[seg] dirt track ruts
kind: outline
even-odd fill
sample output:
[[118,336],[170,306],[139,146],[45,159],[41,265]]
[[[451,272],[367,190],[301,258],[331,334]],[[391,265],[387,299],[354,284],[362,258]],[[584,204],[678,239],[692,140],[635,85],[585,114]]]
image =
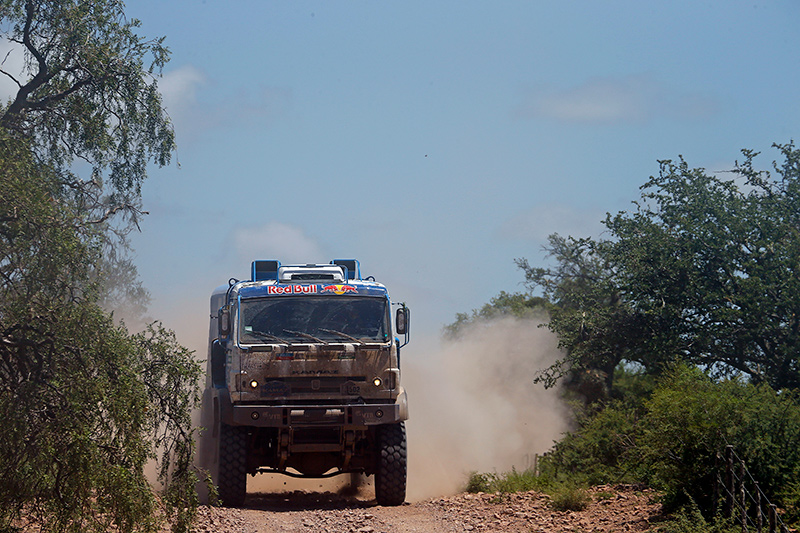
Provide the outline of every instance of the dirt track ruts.
[[319,493],[299,492],[249,495],[243,508],[237,509],[229,508],[201,507],[194,532],[245,533],[335,532],[361,533],[427,532],[508,532],[575,533],[636,531],[651,531],[661,518],[661,507],[653,491],[641,487],[617,485],[591,488],[592,503],[582,511],[554,511],[547,495],[535,492],[512,494],[464,494],[405,504],[398,507],[379,507],[371,500],[325,492]]

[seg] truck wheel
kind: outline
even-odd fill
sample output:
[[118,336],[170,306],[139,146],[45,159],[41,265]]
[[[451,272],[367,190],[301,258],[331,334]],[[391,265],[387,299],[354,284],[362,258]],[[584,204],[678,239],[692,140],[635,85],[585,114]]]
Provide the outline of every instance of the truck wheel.
[[222,505],[230,507],[238,507],[243,504],[246,495],[247,473],[246,469],[247,455],[247,430],[243,427],[238,427],[221,424],[220,432],[218,486],[218,495]]
[[378,462],[375,474],[375,491],[377,504],[384,506],[395,506],[400,505],[405,501],[407,472],[407,449],[404,422],[377,427],[377,448]]

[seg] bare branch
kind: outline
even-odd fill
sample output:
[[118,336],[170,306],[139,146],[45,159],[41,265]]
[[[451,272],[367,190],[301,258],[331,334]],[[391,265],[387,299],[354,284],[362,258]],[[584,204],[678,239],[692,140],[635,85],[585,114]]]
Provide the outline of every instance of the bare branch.
[[50,108],[54,104],[66,98],[92,82],[94,78],[90,77],[77,82],[68,89],[60,93],[58,93],[36,101],[27,101],[24,107],[25,109],[36,110],[42,110]]
[[134,224],[138,227],[138,217],[140,216],[149,214],[148,212],[139,210],[137,207],[127,203],[125,204],[120,204],[109,206],[103,214],[99,218],[87,221],[90,224],[100,224],[112,218],[117,212],[128,212],[132,214]]

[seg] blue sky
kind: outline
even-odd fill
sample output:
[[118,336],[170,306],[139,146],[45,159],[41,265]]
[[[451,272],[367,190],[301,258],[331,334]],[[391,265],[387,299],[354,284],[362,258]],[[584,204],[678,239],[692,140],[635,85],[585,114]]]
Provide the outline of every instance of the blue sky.
[[165,36],[173,55],[160,85],[179,140],[174,164],[164,169],[154,168],[144,188],[145,209],[150,212],[132,240],[141,277],[153,294],[152,314],[185,336],[206,328],[208,294],[230,277],[245,278],[252,259],[278,259],[285,262],[326,262],[333,258],[358,257],[364,272],[387,284],[394,299],[406,301],[413,311],[415,334],[434,334],[459,313],[478,307],[500,291],[521,291],[522,276],[513,259],[526,256],[533,265],[545,262],[541,248],[548,234],[598,236],[605,213],[628,209],[645,180],[658,170],[657,160],[684,156],[689,164],[713,171],[729,169],[744,147],[760,150],[764,167],[777,155],[769,145],[796,138],[800,121],[800,3],[793,1],[575,1],[559,2],[509,1],[299,2],[255,1],[129,0],[127,15],[141,19],[143,36]]

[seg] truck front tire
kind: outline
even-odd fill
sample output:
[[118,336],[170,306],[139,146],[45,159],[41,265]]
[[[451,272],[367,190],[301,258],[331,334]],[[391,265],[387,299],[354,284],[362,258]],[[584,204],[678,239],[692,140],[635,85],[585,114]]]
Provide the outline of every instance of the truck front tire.
[[238,507],[243,504],[246,496],[247,474],[247,428],[227,425],[223,423],[220,428],[219,447],[218,496],[222,505],[229,507]]
[[407,472],[407,449],[404,422],[377,427],[377,462],[375,476],[375,491],[377,503],[382,506],[395,506],[400,505],[405,501]]

